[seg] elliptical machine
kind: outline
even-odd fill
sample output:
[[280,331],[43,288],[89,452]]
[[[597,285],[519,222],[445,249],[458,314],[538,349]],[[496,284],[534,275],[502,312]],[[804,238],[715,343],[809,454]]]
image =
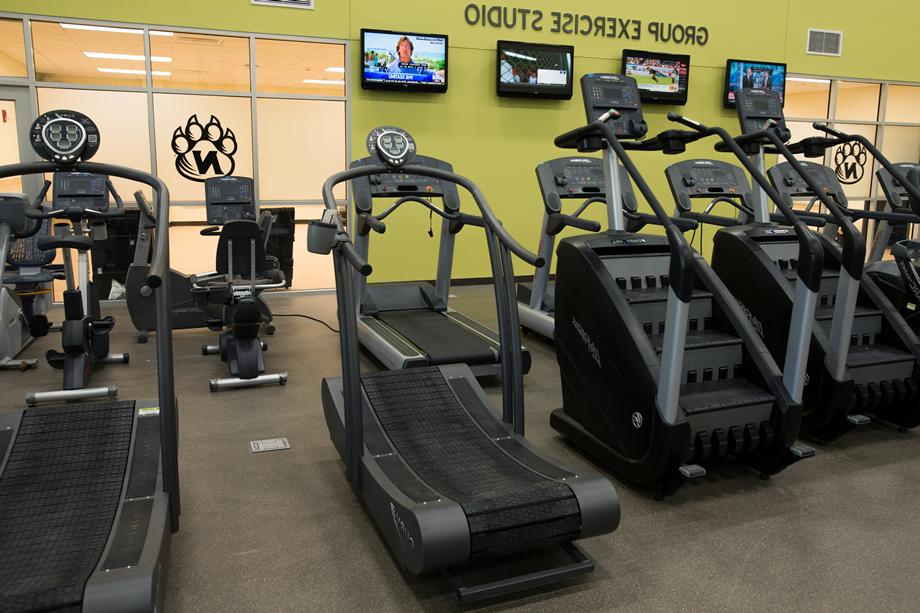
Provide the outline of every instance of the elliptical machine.
[[[62,170],[54,173],[52,182],[46,181],[43,194],[53,185],[51,210],[27,210],[26,217],[42,220],[60,219],[70,222],[54,224],[52,235],[38,240],[37,247],[44,251],[63,250],[65,276],[67,287],[63,296],[65,318],[62,324],[62,351],[49,350],[46,354],[47,362],[54,368],[63,370],[63,387],[61,391],[28,393],[26,400],[30,406],[40,402],[82,400],[99,397],[116,398],[117,386],[87,388],[94,371],[105,364],[126,364],[130,361],[128,353],[110,354],[109,334],[116,322],[111,316],[102,317],[99,297],[91,277],[89,253],[93,246],[93,237],[103,238],[105,234],[104,220],[124,215],[123,201],[106,175]],[[78,252],[75,272],[72,251]],[[109,196],[115,201],[115,208],[110,208]],[[59,134],[59,139],[66,139],[68,134]]]
[[[623,140],[640,138],[646,133],[636,80],[621,75],[589,74],[580,80],[589,124],[556,138],[556,146],[584,151],[604,150],[607,190],[619,214],[614,159],[619,159],[665,229],[665,236],[629,232],[621,214],[615,215],[612,228],[601,234],[572,237],[561,241],[558,250],[555,340],[563,387],[563,407],[551,413],[551,426],[629,481],[654,488],[660,497],[672,493],[684,480],[707,474],[699,463],[709,458],[731,455],[754,468],[765,478],[814,453],[812,448],[796,446],[804,375],[797,367],[807,359],[809,344],[791,343],[785,371],[781,371],[731,294],[700,255],[694,252],[672,218],[668,216],[626,152]],[[800,232],[801,247],[810,256],[801,258],[802,285],[812,297],[821,255],[808,232]],[[814,302],[803,298],[789,335],[806,329],[813,315]],[[783,212],[798,224],[795,213],[784,207]]]
[[[0,333],[0,369],[11,370],[26,370],[37,366],[38,359],[16,359],[20,352],[36,338],[47,335],[50,327],[46,313],[51,292],[52,273],[42,267],[51,263],[55,254],[39,251],[36,246],[36,238],[45,227],[44,223],[32,221],[26,217],[26,210],[31,207],[25,194],[0,194],[0,263],[17,267],[15,272],[4,272],[2,276],[3,285],[0,289],[0,319],[2,326]],[[43,201],[47,190],[43,190],[36,200],[36,204]]]
[[[802,261],[790,228],[770,222],[766,196],[789,208],[794,198],[817,199],[831,214],[809,213],[803,219],[826,228],[821,234],[812,233],[824,254],[813,324],[798,337],[798,342],[811,344],[811,360],[799,365],[807,375],[801,432],[823,442],[835,439],[854,426],[870,423],[867,413],[905,428],[916,426],[920,415],[916,400],[920,388],[918,340],[875,283],[863,271],[866,244],[850,218],[875,214],[868,211],[847,211],[844,193],[833,171],[823,165],[797,160],[793,153],[823,152],[828,139],[811,138],[787,148],[784,142],[791,136],[784,123],[780,94],[769,90],[745,89],[737,93],[737,107],[743,135],[734,140],[722,129],[709,128],[672,113],[668,117],[706,134],[717,134],[722,140],[715,149],[732,151],[761,187],[749,192],[743,174],[737,182],[729,182],[729,164],[702,159],[670,168],[667,174],[681,214],[691,215],[692,200],[739,199],[742,221],[730,218],[714,236],[712,266],[742,306],[777,361],[789,350],[787,338],[794,297],[803,288],[792,270]],[[764,153],[779,153],[787,160],[767,172],[775,191],[763,182]],[[838,229],[842,235],[841,244],[836,241]],[[818,123],[815,128],[834,132]],[[753,223],[744,223],[753,212]]]

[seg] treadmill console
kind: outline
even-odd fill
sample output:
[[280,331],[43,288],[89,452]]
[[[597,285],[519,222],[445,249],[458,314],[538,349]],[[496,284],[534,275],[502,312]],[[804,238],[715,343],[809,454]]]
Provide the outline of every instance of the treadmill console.
[[581,79],[581,84],[587,121],[592,123],[612,108],[618,112],[619,116],[608,120],[619,139],[641,139],[648,131],[648,127],[643,117],[639,92],[635,79],[627,76],[614,74],[585,74]]
[[786,126],[783,111],[783,103],[779,92],[771,90],[744,88],[736,92],[737,110],[742,134],[749,134],[763,130],[767,121],[772,120],[776,122],[774,129],[784,143],[791,138],[791,133]]
[[109,198],[107,186],[108,176],[99,174],[75,172],[56,172],[53,176],[52,204],[54,209],[73,208],[106,212],[109,207]]
[[[769,169],[767,173],[772,184],[781,195],[791,198],[814,197],[814,192],[810,189],[802,176],[787,162],[783,162]],[[837,178],[834,170],[821,164],[805,161],[799,161],[798,164],[821,189],[825,193],[835,200],[839,206],[847,207],[847,199],[842,187]]]
[[[552,212],[561,212],[561,199],[585,199],[593,197],[606,198],[604,175],[602,160],[588,157],[570,157],[551,160],[537,166],[536,172],[545,206]],[[620,183],[623,194],[623,205],[629,212],[637,211],[637,204],[630,179],[624,167],[618,165],[621,179]]]
[[669,166],[665,172],[673,195],[681,210],[689,212],[692,208],[692,199],[703,198],[710,200],[718,197],[739,198],[745,206],[749,207],[752,200],[751,188],[744,172],[740,167],[722,161],[712,160],[687,160]]
[[257,220],[257,208],[254,201],[253,179],[246,177],[226,176],[206,179],[205,183],[207,223],[211,225],[222,225],[229,221],[238,220]]
[[367,137],[367,149],[370,155],[391,168],[397,168],[411,162],[415,156],[416,146],[412,136],[400,128],[391,126],[384,126],[372,130]]
[[[359,212],[369,212],[372,208],[372,198],[398,198],[409,195],[414,195],[426,198],[443,198],[445,207],[451,210],[458,210],[460,202],[457,186],[453,183],[419,175],[403,173],[387,173],[352,179],[351,185],[355,195],[355,201]],[[422,166],[453,173],[453,167],[446,162],[426,156],[416,156],[412,162],[413,166]],[[371,158],[365,158],[351,163],[352,168],[376,164],[378,160]]]
[[[894,208],[898,208],[907,206],[909,195],[907,191],[894,177],[889,171],[882,166],[876,173],[885,195],[890,205]],[[898,163],[893,165],[909,180],[911,171],[917,172],[920,177],[920,164],[916,163]]]
[[57,110],[42,114],[33,123],[30,129],[30,141],[33,148],[39,156],[48,161],[69,165],[81,160],[88,160],[97,152],[100,145],[100,133],[94,122],[84,114],[68,110]]

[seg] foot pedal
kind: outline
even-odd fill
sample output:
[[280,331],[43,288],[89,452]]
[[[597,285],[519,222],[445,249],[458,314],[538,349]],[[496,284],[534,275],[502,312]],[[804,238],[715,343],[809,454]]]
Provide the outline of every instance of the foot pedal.
[[699,465],[693,464],[688,465],[682,465],[678,468],[679,472],[684,478],[689,479],[704,477],[707,473],[706,469]]
[[793,445],[790,449],[791,454],[799,459],[805,459],[814,457],[816,454],[816,449],[813,447],[805,445]]
[[849,414],[846,419],[849,423],[855,426],[862,426],[870,424],[871,420],[868,416],[860,414]]

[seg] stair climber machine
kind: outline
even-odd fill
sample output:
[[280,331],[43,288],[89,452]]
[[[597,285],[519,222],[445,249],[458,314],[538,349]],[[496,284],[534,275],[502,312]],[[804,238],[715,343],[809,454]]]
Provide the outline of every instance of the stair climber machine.
[[[474,183],[442,166],[415,160],[415,142],[400,128],[382,127],[370,132],[367,149],[379,162],[367,161],[330,177],[322,187],[326,210],[321,221],[311,221],[308,244],[311,252],[334,255],[343,377],[322,379],[322,400],[331,438],[344,461],[353,492],[362,500],[399,564],[413,574],[445,570],[460,576],[481,561],[559,545],[572,559],[563,565],[459,588],[457,594],[465,602],[510,594],[593,571],[594,564],[572,542],[577,539],[612,532],[619,524],[619,501],[612,484],[601,476],[563,469],[541,455],[524,438],[523,379],[520,334],[514,302],[514,282],[511,252],[535,266],[541,261],[509,236]],[[379,177],[384,183],[407,175],[428,178],[445,191],[459,185],[469,192],[479,209],[480,216],[465,214],[462,221],[485,228],[494,282],[501,354],[502,412],[499,419],[467,363],[457,363],[360,374],[357,321],[361,316],[355,294],[355,272],[367,277],[372,269],[340,224],[333,192],[336,185],[361,178]]]
[[[755,223],[722,229],[714,236],[713,267],[741,304],[761,334],[775,359],[782,360],[795,293],[801,286],[791,269],[802,262],[789,228],[767,222],[766,195],[791,207],[794,198],[817,199],[830,214],[810,213],[802,219],[825,227],[821,233],[812,233],[820,242],[823,260],[814,321],[811,331],[811,357],[806,366],[807,384],[803,399],[802,433],[819,441],[833,441],[854,426],[870,422],[869,414],[907,429],[918,423],[918,340],[875,283],[863,272],[866,244],[850,218],[873,213],[845,210],[846,198],[833,170],[794,157],[794,152],[813,154],[824,139],[809,139],[788,147],[783,143],[791,136],[784,123],[781,100],[776,92],[752,89],[739,92],[738,109],[743,135],[733,141],[721,130],[719,150],[732,149],[759,184],[760,189],[751,191]],[[692,196],[690,191],[703,189],[702,182],[692,186],[672,172],[671,183],[685,210]],[[762,182],[764,153],[779,153],[787,160],[767,172],[775,192]],[[718,189],[732,189],[715,178],[708,195],[719,195]],[[675,120],[706,129],[676,115]],[[839,228],[841,244],[835,240]]]
[[[360,342],[387,368],[392,369],[459,363],[467,363],[477,377],[498,375],[501,371],[501,357],[504,353],[496,332],[448,306],[456,234],[467,225],[483,225],[475,216],[468,216],[460,210],[461,204],[456,186],[432,176],[417,176],[407,173],[390,173],[383,176],[360,175],[351,181],[355,204],[355,245],[361,257],[367,259],[371,232],[384,233],[386,229],[384,220],[401,206],[408,203],[422,206],[441,219],[439,250],[435,283],[392,283],[368,284],[362,275],[357,281],[356,300],[361,305],[358,332]],[[420,155],[412,166],[452,172],[450,163]],[[381,214],[373,214],[374,201],[380,199],[395,200]],[[529,372],[531,361],[530,351],[521,346],[523,373]],[[351,164],[355,169],[378,164],[375,158],[364,158]],[[441,207],[431,200],[441,199]]]
[[[883,261],[886,252],[889,248],[896,231],[907,239],[911,239],[910,224],[920,223],[920,218],[913,212],[910,194],[898,178],[891,174],[886,168],[882,167],[876,171],[876,176],[882,188],[891,212],[913,215],[913,220],[904,222],[896,221],[890,222],[886,220],[879,221],[874,234],[874,238],[869,257],[869,263],[865,269],[875,276],[873,265]],[[920,163],[893,163],[894,168],[910,183],[916,186],[920,186]],[[890,270],[897,275],[897,269]],[[903,230],[907,224],[907,231]],[[880,284],[882,280],[876,279]]]
[[[544,210],[538,254],[546,261],[546,265],[535,270],[533,281],[519,283],[517,287],[517,306],[522,326],[549,339],[553,339],[554,321],[555,283],[550,278],[550,269],[555,249],[556,236],[567,227],[598,233],[602,227],[596,222],[580,217],[593,204],[603,204],[606,209],[609,228],[616,213],[607,201],[603,160],[591,157],[577,156],[551,160],[540,164],[536,170],[544,205]],[[629,231],[638,232],[644,225],[657,223],[657,217],[638,211],[638,206],[628,174],[622,166],[618,165],[622,212]],[[656,138],[642,141],[642,150],[662,150],[668,153],[679,153],[685,149],[685,141],[672,140],[669,147],[665,147],[666,139]],[[582,200],[571,216],[561,212],[565,200]],[[674,222],[689,227],[682,219]]]
[[[786,371],[782,373],[740,307],[703,258],[692,250],[674,220],[668,216],[626,152],[621,139],[637,139],[646,133],[635,80],[621,75],[588,74],[581,81],[589,124],[556,138],[556,146],[584,151],[604,150],[605,168],[613,169],[617,156],[665,229],[665,236],[629,232],[616,206],[613,226],[605,233],[565,238],[558,247],[555,343],[562,378],[563,407],[551,413],[551,426],[630,482],[655,489],[659,497],[672,493],[687,479],[707,474],[699,462],[728,454],[758,471],[765,478],[814,453],[813,448],[794,446],[801,414],[802,373],[793,367],[807,360],[808,344],[792,343]],[[803,293],[791,335],[808,324],[814,288]],[[607,172],[607,194],[617,194],[616,173]],[[814,258],[803,258],[803,276],[813,274]]]
[[34,203],[30,203],[25,194],[0,194],[0,261],[15,270],[3,271],[3,283],[0,293],[0,370],[24,370],[37,367],[38,359],[17,359],[18,355],[36,338],[47,335],[50,325],[46,313],[50,302],[53,273],[44,267],[50,264],[55,254],[38,250],[35,240],[41,237],[46,224],[26,218],[26,211],[44,200],[44,193]]
[[[142,612],[163,611],[171,533],[178,531],[180,506],[177,461],[177,406],[174,385],[168,285],[162,284],[169,271],[168,218],[169,195],[165,184],[150,174],[118,166],[86,161],[99,149],[100,133],[90,118],[72,111],[51,111],[40,116],[30,128],[30,143],[44,161],[0,166],[0,178],[53,173],[56,181],[68,173],[74,177],[73,187],[82,183],[82,177],[116,177],[144,183],[154,190],[159,230],[148,280],[161,307],[156,356],[158,399],[146,401],[93,401],[0,411],[0,611],[80,611],[87,613]],[[82,202],[58,202],[64,211],[82,207]],[[75,210],[69,218],[81,219]]]
[[[55,402],[117,396],[117,386],[89,388],[89,381],[96,370],[107,364],[126,364],[130,361],[127,353],[110,354],[109,335],[115,324],[114,317],[102,316],[99,296],[92,278],[89,257],[95,239],[105,239],[105,220],[124,216],[124,205],[107,175],[75,171],[69,167],[54,173],[51,181],[46,181],[42,195],[50,188],[53,192],[50,209],[28,209],[25,216],[37,220],[63,220],[70,223],[54,223],[52,235],[37,240],[37,248],[47,252],[62,250],[66,283],[63,299],[65,316],[61,328],[63,351],[49,350],[45,355],[50,366],[63,370],[63,390],[29,393],[26,398],[28,404],[51,401]],[[77,251],[76,266],[74,271],[73,251]],[[49,139],[63,133],[49,133]],[[110,206],[110,196],[115,202],[115,208]]]

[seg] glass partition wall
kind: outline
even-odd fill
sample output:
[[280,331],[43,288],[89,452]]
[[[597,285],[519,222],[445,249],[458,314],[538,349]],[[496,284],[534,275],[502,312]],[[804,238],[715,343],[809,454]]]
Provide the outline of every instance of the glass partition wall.
[[[799,75],[791,75],[787,80],[785,115],[794,140],[820,134],[811,126],[814,121],[826,122],[843,132],[861,134],[871,141],[893,162],[920,162],[920,86],[916,85],[863,80],[829,78]],[[849,201],[849,207],[880,209],[887,204],[875,174],[880,166],[859,148],[842,145],[827,151],[822,162],[835,170]],[[876,226],[874,221],[864,220],[857,224],[868,238],[872,236]],[[905,229],[902,225],[900,232],[893,232],[892,241],[903,239]]]
[[[254,178],[257,201],[262,208],[294,207],[296,221],[320,216],[322,181],[349,165],[350,118],[347,61],[350,43],[343,41],[63,19],[0,13],[0,85],[19,85],[29,91],[33,114],[61,107],[86,113],[99,124],[103,141],[95,160],[122,164],[152,172],[165,181],[172,195],[173,266],[186,274],[214,269],[214,239],[199,236],[200,227],[205,225],[204,179],[232,173]],[[304,248],[306,225],[295,224],[294,273],[292,289],[324,289],[334,286],[331,265],[323,258],[310,255]],[[114,184],[128,204],[134,191],[143,187],[118,180]],[[0,130],[15,116],[12,108],[0,107]],[[0,161],[18,161],[18,152],[5,152],[0,144]],[[336,197],[347,200],[346,186],[340,186]]]

